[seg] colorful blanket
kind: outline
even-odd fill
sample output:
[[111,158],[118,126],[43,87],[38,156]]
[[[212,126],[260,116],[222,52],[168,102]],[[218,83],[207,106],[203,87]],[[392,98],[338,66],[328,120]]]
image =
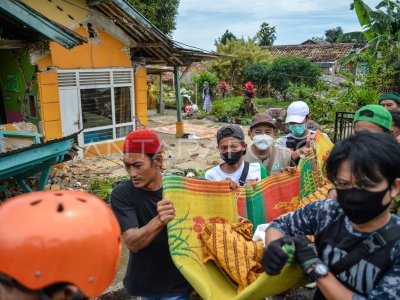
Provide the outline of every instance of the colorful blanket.
[[325,198],[329,184],[322,174],[323,164],[333,144],[322,134],[317,131],[315,143],[313,145],[315,155],[310,158],[303,158],[299,165],[299,170],[294,176],[285,173],[269,177],[256,185],[255,190],[253,187],[239,188],[236,193],[230,193],[228,182],[199,180],[173,176],[163,177],[164,199],[173,200],[176,211],[176,218],[168,224],[168,230],[170,250],[174,263],[203,299],[260,299],[280,293],[305,283],[305,279],[301,270],[295,263],[287,264],[278,276],[269,276],[264,273],[238,294],[237,288],[212,261],[203,264],[202,244],[200,234],[206,223],[236,223],[238,214],[247,218],[253,223],[254,228],[259,224],[269,222],[283,214],[293,211],[310,202]]
[[305,281],[302,271],[296,264],[287,264],[279,276],[269,276],[264,273],[259,276],[257,280],[238,294],[237,287],[213,261],[203,263],[203,256],[201,236],[202,229],[206,223],[236,223],[238,216],[235,194],[231,193],[227,182],[197,180],[175,176],[163,177],[164,199],[173,200],[176,211],[176,218],[168,223],[168,231],[170,251],[173,261],[180,271],[204,300],[227,299],[260,299],[277,294],[294,287],[303,285]]
[[322,199],[325,199],[330,185],[323,174],[324,164],[328,156],[333,145],[327,137],[319,131],[316,132],[315,141],[311,143],[315,154],[310,157],[303,157],[300,161],[296,174],[291,175],[286,172],[266,178],[254,188],[250,187],[241,187],[236,192],[236,197],[238,201],[238,209],[239,215],[248,219],[253,223],[254,228],[261,224],[270,222],[282,215],[293,211],[311,202]]

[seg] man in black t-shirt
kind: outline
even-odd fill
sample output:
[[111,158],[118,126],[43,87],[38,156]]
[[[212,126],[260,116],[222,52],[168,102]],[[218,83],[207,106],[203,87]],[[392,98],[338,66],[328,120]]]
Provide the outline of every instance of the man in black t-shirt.
[[162,199],[162,179],[161,168],[163,160],[160,149],[160,140],[153,131],[141,129],[130,133],[125,139],[123,147],[123,160],[130,180],[125,181],[116,186],[111,195],[111,206],[120,224],[124,240],[130,251],[130,255],[126,274],[124,280],[124,287],[131,296],[141,296],[142,300],[155,298],[159,299],[178,300],[188,299],[192,288],[174,265],[168,248],[167,223],[175,217],[175,210],[171,201]]

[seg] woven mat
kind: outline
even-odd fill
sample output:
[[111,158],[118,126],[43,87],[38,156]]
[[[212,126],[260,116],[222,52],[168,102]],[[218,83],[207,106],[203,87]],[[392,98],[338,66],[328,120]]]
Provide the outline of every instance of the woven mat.
[[[217,130],[216,128],[211,128],[198,125],[189,124],[185,123],[184,126],[184,133],[187,134],[196,136],[199,139],[204,139],[215,138]],[[174,135],[176,134],[176,127],[175,123],[170,125],[163,126],[161,127],[151,128],[153,131]]]

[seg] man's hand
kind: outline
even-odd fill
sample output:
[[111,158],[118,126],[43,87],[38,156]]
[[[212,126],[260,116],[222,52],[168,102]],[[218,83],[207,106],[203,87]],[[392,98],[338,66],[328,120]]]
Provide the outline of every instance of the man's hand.
[[286,167],[282,169],[282,172],[287,172],[291,175],[292,175],[296,174],[297,170],[297,167]]
[[292,238],[287,236],[283,236],[285,237],[280,238],[269,243],[264,251],[263,255],[260,262],[265,272],[270,275],[275,275],[279,274],[282,268],[283,268],[289,257],[288,254],[281,248],[285,244],[293,244]]
[[256,186],[257,182],[258,184],[258,178],[254,179],[250,179],[246,180],[246,185],[250,187],[251,185],[255,190]]
[[237,183],[236,183],[229,178],[224,179],[229,182],[229,185],[230,189],[232,192],[236,190],[240,185]]
[[175,217],[175,212],[176,212],[174,207],[172,201],[168,200],[162,200],[157,203],[157,211],[159,220],[163,226],[164,225],[165,225],[171,220]]
[[294,237],[293,240],[295,244],[295,258],[298,263],[301,267],[304,273],[307,273],[310,268],[313,264],[319,263],[323,263],[322,262],[318,257],[318,256],[315,244],[309,240],[306,236],[302,235],[301,235]]

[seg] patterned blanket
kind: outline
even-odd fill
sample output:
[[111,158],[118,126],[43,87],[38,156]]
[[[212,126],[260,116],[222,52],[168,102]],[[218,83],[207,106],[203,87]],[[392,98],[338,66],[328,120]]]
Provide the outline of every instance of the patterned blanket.
[[203,263],[202,243],[200,233],[207,223],[237,223],[238,214],[249,219],[255,227],[259,224],[268,222],[283,214],[290,212],[308,203],[325,197],[328,185],[322,173],[324,161],[329,154],[332,144],[325,136],[317,132],[316,141],[313,146],[315,155],[310,158],[303,158],[299,165],[299,170],[295,175],[281,174],[269,177],[256,185],[255,189],[248,187],[238,189],[236,193],[230,192],[228,183],[224,182],[199,180],[175,176],[163,177],[164,199],[173,200],[176,211],[176,218],[168,224],[168,229],[170,252],[175,264],[181,272],[203,299],[259,299],[278,294],[292,288],[302,285],[306,282],[302,272],[296,264],[288,263],[278,276],[269,276],[265,273],[261,274],[255,281],[239,293],[236,286],[219,268],[213,261]]

